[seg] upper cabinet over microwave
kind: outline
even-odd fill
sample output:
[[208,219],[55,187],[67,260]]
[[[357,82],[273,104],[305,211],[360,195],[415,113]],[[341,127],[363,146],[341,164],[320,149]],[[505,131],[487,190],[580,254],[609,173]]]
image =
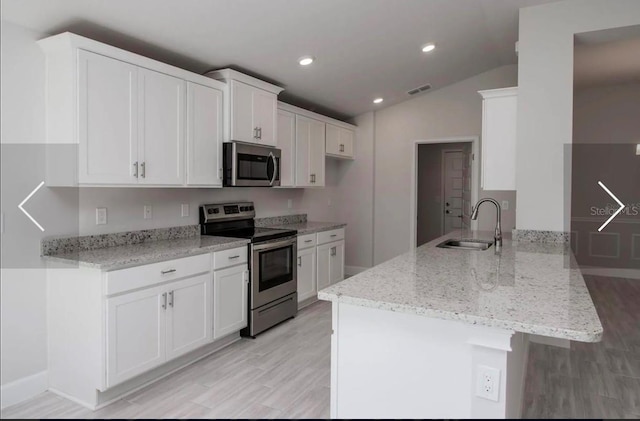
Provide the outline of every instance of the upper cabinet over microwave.
[[46,142],[46,183],[50,186],[173,186],[222,187],[222,108],[225,85],[221,82],[89,39],[70,33],[64,33],[38,41],[46,56]]
[[267,146],[275,146],[277,142],[277,95],[284,89],[279,87],[230,69],[211,71],[205,76],[226,82],[229,90],[229,100],[225,104],[225,121],[224,140],[251,143]]

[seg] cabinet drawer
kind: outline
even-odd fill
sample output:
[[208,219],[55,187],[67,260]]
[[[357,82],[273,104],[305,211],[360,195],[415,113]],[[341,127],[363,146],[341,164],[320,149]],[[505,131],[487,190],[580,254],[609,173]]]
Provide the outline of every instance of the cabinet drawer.
[[130,268],[113,271],[106,274],[106,294],[111,295],[172,280],[178,279],[197,274],[207,272],[211,270],[211,253],[198,255]]
[[301,236],[298,236],[297,243],[297,248],[298,250],[303,249],[314,246],[317,244],[316,239],[316,235],[314,232],[313,234],[309,234]]
[[339,240],[344,239],[344,228],[343,228],[333,230],[321,232],[317,234],[317,244],[324,244],[330,242]]
[[248,246],[241,247],[227,250],[214,253],[214,270],[232,266],[247,262]]

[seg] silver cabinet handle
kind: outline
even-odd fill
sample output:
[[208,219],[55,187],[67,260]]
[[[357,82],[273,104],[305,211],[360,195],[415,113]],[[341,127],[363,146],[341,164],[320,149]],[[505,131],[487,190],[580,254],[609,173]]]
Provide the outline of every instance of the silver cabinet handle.
[[344,152],[345,151],[344,148],[344,144],[340,144],[340,152]]
[[306,243],[310,243],[314,240],[307,240],[303,241]]
[[146,162],[143,162],[141,165],[141,177],[144,178],[145,178],[146,174]]
[[174,269],[169,269],[167,270],[162,270],[161,273],[163,275],[175,272],[178,270]]
[[233,256],[229,256],[228,259],[235,259],[240,257],[240,255],[237,255]]
[[163,293],[162,296],[163,297],[163,301],[162,308],[166,310],[167,306],[167,293]]
[[169,292],[169,306],[172,307],[174,306],[174,291],[170,291],[172,292]]
[[258,139],[259,138],[258,133],[259,128],[256,126],[254,129],[254,139]]
[[260,127],[258,127],[258,138],[261,139],[262,139],[262,128]]
[[316,181],[316,176],[315,174],[311,174],[310,177],[310,181],[311,183],[315,183]]
[[335,256],[337,255],[337,251],[336,247],[332,247],[331,250],[331,256]]
[[301,257],[299,255],[298,260],[298,266],[300,266],[301,268],[302,264]]
[[337,234],[332,234],[330,237],[332,238],[337,237]]
[[134,169],[134,173],[133,176],[137,178],[138,178],[138,161],[137,161],[133,164]]

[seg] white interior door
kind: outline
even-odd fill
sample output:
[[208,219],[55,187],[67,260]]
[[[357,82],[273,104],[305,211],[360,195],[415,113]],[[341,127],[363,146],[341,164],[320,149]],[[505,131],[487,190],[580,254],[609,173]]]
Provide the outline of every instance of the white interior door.
[[247,326],[248,308],[248,272],[246,266],[242,265],[226,269],[219,270],[214,272],[214,289],[213,293],[214,301],[214,339],[217,339],[239,330]]
[[134,164],[138,160],[137,131],[137,102],[138,68],[133,65],[86,51],[80,50],[78,54],[78,114],[79,156],[79,182],[83,184],[136,184],[138,180]]
[[161,364],[165,361],[165,350],[166,336],[165,326],[166,302],[163,287],[155,287],[142,290],[107,299],[107,359],[108,387],[112,386],[135,376]]
[[444,220],[443,227],[443,235],[462,228],[462,207],[463,185],[463,151],[443,151],[443,216]]
[[166,286],[168,293],[167,303],[168,309],[167,316],[167,360],[174,358],[204,345],[212,340],[212,289],[213,276],[210,272],[193,277]]
[[188,82],[187,87],[187,185],[222,186],[222,92],[210,87]]
[[140,68],[139,73],[140,91],[138,104],[140,117],[139,130],[141,167],[139,181],[142,184],[169,185],[179,185],[184,184],[185,173],[183,161],[185,144],[185,81],[162,73]]
[[317,293],[316,278],[316,250],[315,246],[310,248],[298,251],[297,286],[298,302],[314,297]]

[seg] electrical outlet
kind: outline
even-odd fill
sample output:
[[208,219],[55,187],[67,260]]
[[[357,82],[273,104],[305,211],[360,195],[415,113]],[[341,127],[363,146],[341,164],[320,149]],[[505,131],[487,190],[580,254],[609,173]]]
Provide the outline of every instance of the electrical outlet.
[[106,225],[107,223],[107,209],[105,208],[96,208],[96,225]]
[[476,396],[490,400],[499,401],[500,371],[499,369],[478,364],[477,369]]
[[287,205],[288,209],[291,209],[292,207],[292,199],[288,199],[287,201]]
[[182,204],[181,207],[181,216],[184,217],[188,217],[189,215],[189,204]]
[[152,219],[152,206],[148,205],[145,205],[144,208],[144,219]]
[[509,201],[505,200],[503,200],[501,204],[502,211],[503,210],[508,210],[509,208]]

